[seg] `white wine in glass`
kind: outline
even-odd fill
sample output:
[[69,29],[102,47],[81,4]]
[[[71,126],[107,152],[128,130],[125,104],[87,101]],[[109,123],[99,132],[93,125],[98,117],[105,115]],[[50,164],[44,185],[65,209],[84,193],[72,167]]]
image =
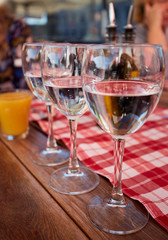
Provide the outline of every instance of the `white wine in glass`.
[[87,103],[92,114],[103,130],[111,135],[114,143],[114,165],[113,186],[111,196],[107,197],[97,196],[91,200],[88,206],[88,215],[92,223],[100,229],[110,233],[123,235],[135,232],[143,228],[148,223],[148,213],[141,203],[138,208],[127,198],[123,195],[121,182],[122,176],[122,164],[124,152],[125,139],[129,135],[137,131],[143,125],[157,105],[162,91],[164,80],[164,61],[162,49],[160,45],[148,45],[122,44],[120,45],[96,45],[88,48],[85,54],[82,70],[83,82],[83,88]]
[[69,158],[69,150],[62,147],[58,145],[54,137],[53,128],[53,119],[54,107],[52,102],[49,96],[44,87],[41,75],[41,51],[43,44],[41,43],[26,43],[23,45],[22,54],[22,63],[24,75],[28,85],[33,94],[39,99],[43,101],[46,105],[47,110],[48,114],[49,132],[46,147],[42,149],[37,152],[33,153],[32,158],[32,160],[36,163],[40,165],[47,166],[55,166],[67,162]]
[[60,168],[54,171],[50,179],[50,186],[56,191],[61,193],[74,195],[79,194],[85,193],[94,189],[99,183],[99,179],[98,175],[91,170],[87,168],[80,165],[77,156],[76,136],[77,130],[78,119],[85,113],[87,109],[87,105],[84,96],[82,87],[81,70],[81,66],[83,58],[83,54],[85,47],[82,45],[74,44],[67,44],[63,45],[55,44],[47,44],[43,46],[42,55],[42,78],[47,91],[50,97],[54,103],[57,109],[67,117],[69,123],[70,131],[70,153],[69,166]]

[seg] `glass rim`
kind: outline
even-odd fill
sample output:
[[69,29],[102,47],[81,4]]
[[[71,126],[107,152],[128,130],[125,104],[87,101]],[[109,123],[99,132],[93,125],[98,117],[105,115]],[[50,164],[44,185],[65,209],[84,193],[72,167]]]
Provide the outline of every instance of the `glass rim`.
[[42,47],[43,45],[42,41],[41,43],[39,42],[35,43],[37,42],[33,43],[35,42],[31,43],[24,43],[23,46],[33,46],[31,47],[36,46]]
[[77,43],[61,42],[63,43],[57,42],[59,43],[55,42],[46,41],[42,42],[39,42],[25,43],[22,45],[29,46],[39,46],[39,47],[43,46],[47,47],[48,46],[55,47],[68,46],[77,47],[77,46],[90,49],[90,48],[97,49],[109,49],[109,47],[114,48],[118,48],[122,47],[125,48],[130,47],[128,48],[135,47],[139,48],[141,47],[145,47],[162,48],[161,44],[157,44],[139,43],[118,43],[114,44],[106,43],[99,44],[91,43]]
[[46,47],[56,48],[60,48],[62,45],[62,47],[66,47],[79,48],[77,47],[81,48],[85,48],[84,49],[88,47],[88,46],[92,46],[95,44],[81,43],[52,43],[52,42],[50,43],[44,42],[43,47],[48,48]]
[[88,49],[103,49],[118,48],[132,48],[130,47],[138,48],[150,48],[148,47],[154,48],[158,48],[163,49],[161,44],[154,44],[142,43],[144,44],[138,43],[121,43],[111,44],[106,43],[104,44],[93,44],[92,46],[88,46]]

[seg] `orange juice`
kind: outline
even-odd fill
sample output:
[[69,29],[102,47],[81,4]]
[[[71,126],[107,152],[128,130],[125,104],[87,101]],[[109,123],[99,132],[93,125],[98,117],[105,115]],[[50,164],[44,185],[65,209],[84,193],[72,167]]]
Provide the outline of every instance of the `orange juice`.
[[16,90],[16,91],[4,93],[0,94],[0,119],[1,131],[4,136],[13,136],[14,140],[15,136],[19,136],[26,133],[28,130],[28,125],[29,125],[28,121],[30,109],[31,99],[32,101],[32,95],[30,91],[26,90]]

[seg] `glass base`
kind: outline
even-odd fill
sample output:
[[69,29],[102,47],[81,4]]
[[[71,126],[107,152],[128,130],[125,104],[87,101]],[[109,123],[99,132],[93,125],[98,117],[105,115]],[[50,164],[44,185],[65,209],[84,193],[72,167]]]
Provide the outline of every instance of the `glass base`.
[[50,181],[50,186],[56,191],[60,193],[72,195],[82,194],[90,191],[94,189],[98,185],[100,181],[99,177],[96,173],[89,169],[84,167],[80,167],[80,173],[68,173],[68,167],[65,167],[55,170],[51,176]]
[[122,207],[115,206],[109,203],[107,199],[100,198],[99,196],[95,196],[90,202],[88,208],[88,216],[92,223],[101,230],[110,233],[122,235],[133,233],[138,231],[142,229],[147,223],[149,218],[149,214],[145,208],[142,204],[138,204],[137,208],[130,199],[126,199],[126,204],[121,206]]
[[3,137],[7,139],[8,140],[22,139],[25,139],[27,136],[29,132],[29,127],[26,132],[23,133],[18,135],[14,135],[6,134],[2,133]]
[[58,146],[58,147],[50,149],[46,149],[39,152],[34,153],[32,157],[32,161],[37,164],[43,166],[56,166],[68,162],[70,154],[69,150]]

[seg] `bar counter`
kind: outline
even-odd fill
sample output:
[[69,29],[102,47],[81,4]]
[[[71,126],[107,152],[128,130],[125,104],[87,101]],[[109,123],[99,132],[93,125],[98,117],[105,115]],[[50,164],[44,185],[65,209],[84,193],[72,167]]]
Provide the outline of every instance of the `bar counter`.
[[[163,228],[150,216],[148,224],[140,231],[135,233],[123,236],[119,235],[115,235],[101,231],[92,224],[87,217],[87,205],[90,199],[96,195],[109,193],[111,186],[110,182],[105,178],[100,176],[100,184],[92,191],[88,193],[74,196],[61,194],[56,192],[50,188],[49,183],[50,176],[57,167],[46,167],[37,165],[31,161],[32,152],[45,145],[47,137],[41,130],[35,122],[30,123],[30,132],[27,138],[23,140],[8,141],[0,136],[0,240],[48,240],[82,240],[86,239],[101,240],[118,240],[122,239],[127,240],[168,240],[168,232]],[[168,106],[168,92],[164,90],[159,105]],[[136,206],[140,203],[132,200]],[[58,144],[63,145],[60,139]]]

